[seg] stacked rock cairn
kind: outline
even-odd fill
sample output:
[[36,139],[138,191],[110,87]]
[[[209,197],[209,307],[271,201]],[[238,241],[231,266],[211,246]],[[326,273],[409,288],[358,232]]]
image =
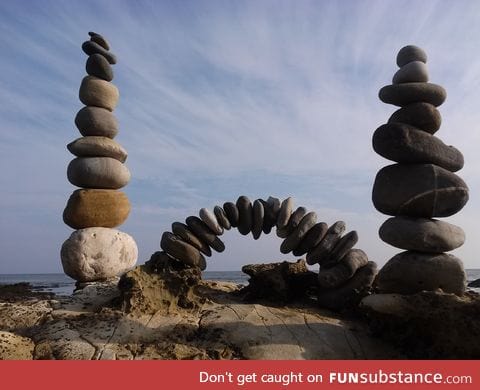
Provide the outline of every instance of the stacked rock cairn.
[[266,200],[258,199],[252,203],[248,197],[241,195],[235,203],[227,202],[220,206],[215,206],[213,212],[205,208],[200,209],[199,216],[189,216],[184,223],[173,222],[171,232],[163,233],[160,245],[163,251],[155,253],[152,257],[152,264],[168,264],[172,259],[202,270],[206,269],[206,261],[204,256],[210,257],[213,250],[223,253],[225,246],[218,236],[235,226],[242,235],[247,235],[251,232],[254,239],[258,239],[262,233],[268,234],[275,226],[277,235],[284,239],[279,250],[285,254],[292,252],[296,256],[306,255],[307,264],[320,264],[320,271],[318,275],[319,293],[318,299],[320,306],[338,308],[338,301],[343,299],[354,291],[365,291],[371,286],[377,273],[377,265],[369,261],[365,252],[359,249],[353,249],[358,240],[357,232],[353,231],[343,235],[346,227],[344,221],[337,221],[330,227],[324,222],[317,222],[316,212],[308,212],[305,207],[294,208],[293,199],[289,197],[281,202],[278,198],[270,197]]
[[72,228],[76,229],[64,243],[61,249],[61,259],[64,271],[67,275],[80,282],[89,282],[109,279],[126,271],[136,263],[138,255],[137,245],[131,236],[114,229],[126,220],[130,211],[130,204],[126,194],[118,190],[130,181],[130,173],[124,163],[128,155],[124,148],[112,139],[118,134],[118,122],[112,112],[118,103],[119,92],[116,86],[111,83],[113,72],[111,65],[116,63],[116,56],[111,53],[109,44],[100,34],[89,32],[90,40],[83,43],[82,49],[88,56],[86,63],[86,71],[88,75],[83,78],[79,92],[80,101],[85,105],[76,115],[75,123],[82,136],[66,146],[68,150],[77,157],[70,162],[67,171],[68,180],[74,185],[82,188],[73,192],[68,201],[63,214],[63,221]]
[[379,127],[373,135],[373,148],[381,156],[397,163],[382,168],[377,174],[373,188],[372,200],[377,210],[391,216],[380,228],[379,235],[382,240],[398,248],[406,250],[391,258],[381,270],[375,283],[380,293],[412,294],[421,291],[433,291],[438,289],[460,295],[464,293],[466,277],[461,260],[452,255],[444,253],[460,247],[464,243],[465,235],[462,228],[434,218],[451,216],[461,210],[468,200],[468,188],[464,181],[454,173],[463,167],[464,160],[461,152],[452,146],[448,146],[434,135],[441,126],[441,117],[437,108],[446,100],[446,91],[441,86],[428,82],[427,55],[420,47],[406,46],[400,50],[397,56],[397,64],[400,68],[393,77],[393,84],[383,87],[379,92],[380,101],[402,107],[392,114],[387,123]]

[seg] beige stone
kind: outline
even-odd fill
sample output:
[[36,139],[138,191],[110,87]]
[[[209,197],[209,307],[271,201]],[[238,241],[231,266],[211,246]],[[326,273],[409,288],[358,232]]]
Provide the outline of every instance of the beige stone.
[[113,111],[117,104],[119,99],[119,91],[115,85],[111,83],[94,76],[85,76],[82,81],[79,92],[79,98],[81,102],[87,106],[93,106],[105,108],[111,111]]

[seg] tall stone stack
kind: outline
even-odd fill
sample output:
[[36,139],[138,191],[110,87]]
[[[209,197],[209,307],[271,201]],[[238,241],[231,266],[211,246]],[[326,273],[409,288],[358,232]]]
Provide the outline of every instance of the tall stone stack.
[[460,295],[464,292],[466,278],[462,262],[455,256],[445,253],[459,247],[464,243],[465,235],[462,228],[434,218],[451,216],[461,210],[468,200],[468,188],[464,181],[454,173],[463,168],[464,160],[461,152],[452,146],[448,146],[434,135],[441,126],[441,117],[437,108],[446,100],[446,91],[441,86],[428,82],[427,55],[420,47],[406,46],[400,50],[397,56],[397,64],[400,68],[393,77],[393,84],[383,87],[379,92],[380,101],[400,107],[389,119],[387,124],[380,126],[373,135],[373,148],[379,155],[397,163],[382,168],[377,174],[373,189],[372,200],[377,210],[391,216],[380,228],[379,235],[383,241],[405,251],[396,255],[381,269],[376,280],[379,292],[409,294],[425,290],[432,291],[437,289]]
[[62,217],[66,224],[75,230],[62,246],[61,257],[63,268],[67,275],[81,282],[104,280],[114,277],[130,268],[136,263],[138,255],[137,245],[131,236],[114,229],[126,220],[130,211],[130,204],[127,195],[119,190],[130,181],[130,172],[124,164],[127,157],[127,151],[113,139],[118,134],[118,121],[112,113],[118,102],[119,92],[116,86],[112,84],[113,72],[111,65],[116,63],[116,56],[109,51],[110,47],[105,38],[95,32],[89,32],[90,40],[83,43],[82,49],[88,56],[86,63],[86,71],[88,75],[83,78],[79,92],[80,101],[85,105],[76,115],[75,123],[82,136],[66,146],[75,157],[69,164],[67,174],[70,183],[81,188],[73,192],[68,201]]

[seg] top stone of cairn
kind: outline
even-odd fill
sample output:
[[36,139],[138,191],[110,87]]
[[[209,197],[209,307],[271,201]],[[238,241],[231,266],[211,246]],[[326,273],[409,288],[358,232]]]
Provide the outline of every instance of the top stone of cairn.
[[401,67],[411,62],[416,61],[420,61],[426,64],[427,60],[427,55],[425,51],[419,47],[413,45],[409,45],[404,47],[398,52],[396,60],[398,66]]

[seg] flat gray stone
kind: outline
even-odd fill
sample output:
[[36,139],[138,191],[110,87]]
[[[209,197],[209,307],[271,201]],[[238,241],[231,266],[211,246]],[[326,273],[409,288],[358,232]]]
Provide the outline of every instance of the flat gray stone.
[[321,267],[318,275],[319,287],[327,289],[336,288],[347,282],[355,273],[358,269],[368,264],[368,257],[364,251],[360,249],[350,249],[347,253],[335,266],[327,269]]
[[293,249],[293,256],[302,256],[311,250],[319,244],[324,237],[328,230],[328,226],[325,222],[321,222],[314,225],[307,233],[301,241],[297,248]]
[[257,200],[254,201],[253,206],[253,210],[252,233],[253,237],[256,241],[260,236],[262,231],[264,219],[264,209],[263,205],[261,201],[257,199]]
[[429,133],[433,134],[440,128],[442,119],[440,113],[436,107],[428,103],[420,102],[416,102],[399,109],[392,114],[387,123],[398,122],[407,124]]
[[414,61],[420,61],[426,64],[427,60],[427,55],[425,51],[419,47],[414,45],[408,45],[399,50],[397,55],[396,62],[399,67],[402,67],[407,64]]
[[231,229],[231,224],[227,217],[227,216],[225,212],[222,207],[218,206],[214,206],[214,210],[215,218],[216,216],[218,222],[224,229],[229,230]]
[[223,227],[221,226],[220,225],[215,215],[209,210],[205,208],[201,208],[199,212],[199,216],[202,221],[217,235],[222,235],[224,231]]
[[86,63],[86,70],[87,74],[100,78],[106,81],[112,81],[114,76],[112,68],[108,62],[105,57],[99,54],[94,54],[89,56]]
[[379,236],[385,242],[395,247],[407,250],[434,253],[439,253],[453,250],[463,245],[465,238],[465,233],[461,228],[452,224],[442,221],[432,219],[400,217],[394,217],[386,220],[379,229]]
[[102,47],[106,50],[110,50],[110,46],[107,40],[101,35],[97,33],[93,32],[88,32],[89,36],[91,37],[90,40],[96,43]]
[[238,230],[242,235],[246,235],[251,232],[252,227],[253,211],[252,205],[248,197],[244,196],[240,196],[237,201],[236,204],[239,214]]
[[376,130],[373,136],[373,149],[380,155],[385,158],[396,162],[410,164],[416,164],[431,163],[446,169],[452,172],[455,172],[463,168],[464,160],[462,153],[453,146],[447,146],[438,138],[424,131],[419,130],[409,125],[400,123],[389,123],[381,126]]
[[70,183],[76,186],[86,188],[109,189],[119,189],[127,185],[130,180],[130,173],[127,167],[116,159],[105,157],[78,157],[71,161],[67,169],[67,176]]
[[431,218],[436,217],[448,217],[460,211],[468,200],[468,187],[462,179],[453,173],[432,164],[395,164],[384,167],[378,172],[373,186],[372,201],[377,210],[387,215]]
[[300,222],[302,218],[306,215],[307,211],[308,210],[304,207],[298,207],[291,215],[288,222],[287,226],[283,228],[277,229],[276,234],[277,232],[277,236],[281,238],[285,238],[293,232]]
[[118,132],[118,122],[112,112],[104,108],[89,106],[91,107],[84,107],[79,110],[75,118],[75,123],[78,129],[83,136],[102,136],[114,139]]
[[277,220],[277,231],[286,228],[288,224],[291,215],[293,211],[293,198],[289,197],[282,201]]
[[234,228],[238,227],[239,215],[238,209],[236,205],[234,203],[230,202],[226,202],[225,204],[224,202],[223,208],[230,223],[233,228]]
[[379,93],[379,97],[382,102],[402,107],[413,103],[422,102],[429,103],[437,107],[441,105],[446,100],[446,92],[444,88],[439,85],[431,83],[405,83],[399,84],[388,85],[380,89]]
[[317,220],[317,216],[315,212],[310,212],[304,216],[299,223],[289,235],[282,243],[280,249],[281,253],[287,254],[297,248],[302,240],[306,235],[311,228],[315,225]]
[[195,216],[191,216],[186,218],[186,223],[189,229],[202,241],[207,244],[213,249],[218,252],[223,252],[225,249],[225,245],[205,223],[199,218]]
[[206,270],[206,260],[197,248],[183,241],[177,236],[169,232],[164,232],[162,236],[160,246],[167,254],[181,262],[190,266],[196,267],[202,270]]
[[210,247],[194,234],[188,227],[188,226],[180,222],[174,222],[172,225],[172,232],[186,242],[193,246],[199,250],[209,258],[212,254]]
[[317,263],[322,264],[322,262],[326,261],[332,250],[340,239],[346,227],[345,222],[341,221],[337,221],[331,226],[330,226],[325,235],[318,245],[307,253],[306,261],[310,266]]
[[99,54],[105,57],[110,64],[116,64],[117,60],[115,55],[107,50],[99,44],[97,42],[91,41],[85,41],[82,45],[82,50],[88,55]]
[[126,161],[128,155],[126,150],[119,144],[110,138],[97,136],[88,136],[79,138],[67,145],[67,149],[73,154],[79,157],[108,157],[113,158],[123,163]]
[[428,69],[425,63],[420,61],[413,61],[403,66],[397,71],[393,77],[392,82],[394,84],[406,83],[411,82],[428,82],[429,78],[428,73]]
[[335,246],[332,250],[327,259],[319,264],[324,268],[328,268],[336,265],[340,261],[341,261],[346,254],[355,246],[358,241],[358,235],[356,231],[351,231],[344,236],[339,239]]
[[413,294],[422,291],[432,291],[440,289],[447,293],[453,293],[461,296],[465,291],[466,285],[466,277],[462,261],[454,256],[447,254],[434,254],[406,251],[398,254],[389,260],[380,271],[375,283],[380,293],[388,293]]

